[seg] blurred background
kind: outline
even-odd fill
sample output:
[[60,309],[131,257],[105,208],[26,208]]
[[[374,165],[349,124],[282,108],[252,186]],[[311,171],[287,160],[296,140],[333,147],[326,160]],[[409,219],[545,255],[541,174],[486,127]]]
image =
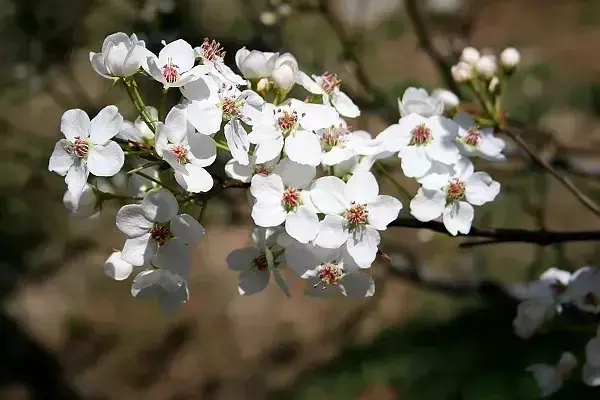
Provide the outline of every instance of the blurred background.
[[[182,38],[198,46],[206,35],[224,44],[230,64],[238,47],[294,53],[305,72],[335,71],[343,78],[345,89],[364,110],[352,126],[376,134],[399,118],[396,101],[407,86],[445,87],[444,61],[434,62],[432,54],[454,59],[466,44],[498,52],[509,45],[519,48],[524,60],[512,81],[505,111],[516,121],[531,128],[525,140],[594,199],[600,198],[600,0],[336,0],[324,1],[212,0],[0,0],[0,86],[0,188],[0,399],[123,399],[174,400],[197,399],[311,399],[502,400],[535,399],[539,391],[525,368],[535,362],[556,362],[564,349],[582,357],[587,334],[553,331],[525,342],[511,333],[516,307],[514,288],[553,266],[573,270],[586,263],[599,264],[600,248],[592,242],[539,247],[529,244],[501,244],[458,249],[462,240],[415,229],[390,228],[383,237],[382,247],[392,258],[392,266],[382,262],[372,267],[378,290],[373,298],[358,301],[337,297],[322,301],[303,297],[303,282],[295,280],[291,300],[274,288],[248,298],[237,295],[237,275],[225,266],[227,252],[248,244],[252,220],[242,191],[231,191],[210,205],[206,224],[208,234],[195,251],[195,262],[190,281],[191,299],[172,317],[161,316],[153,302],[131,299],[129,282],[111,282],[100,268],[112,250],[121,248],[124,239],[113,224],[118,204],[106,207],[98,218],[86,220],[71,219],[61,200],[66,186],[60,177],[47,171],[48,159],[58,138],[60,115],[69,108],[81,108],[93,115],[107,104],[117,104],[128,120],[136,117],[124,91],[97,75],[89,65],[88,51],[99,51],[105,36],[116,31],[136,32],[152,50],[159,50],[161,41]],[[499,200],[478,209],[476,225],[541,229],[599,229],[600,222],[551,178],[537,170],[509,144],[510,161],[502,164],[478,164],[504,185]],[[577,373],[553,399],[597,399],[599,391],[584,387]],[[142,93],[150,104],[161,88],[142,79]],[[401,178],[394,159],[385,164],[410,190],[417,190],[413,181]],[[382,191],[395,195],[393,187],[382,180]]]

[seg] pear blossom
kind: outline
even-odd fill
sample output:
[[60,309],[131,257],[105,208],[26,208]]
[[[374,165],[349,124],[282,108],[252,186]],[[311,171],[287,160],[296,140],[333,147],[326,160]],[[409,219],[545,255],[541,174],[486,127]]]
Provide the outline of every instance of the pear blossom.
[[451,73],[454,80],[459,83],[466,82],[474,78],[475,76],[475,72],[474,65],[468,63],[463,61],[461,61],[455,65],[451,66]]
[[[153,131],[148,126],[140,116],[133,122],[124,120],[121,128],[116,137],[120,139],[127,140],[136,143],[145,144],[149,144],[153,142],[155,135]],[[153,122],[158,121],[158,112],[156,108],[147,105],[146,109],[148,114]]]
[[291,53],[285,53],[278,56],[275,63],[273,70],[271,73],[271,78],[277,87],[285,91],[289,91],[294,85],[298,79],[300,72],[296,58]]
[[363,272],[344,247],[333,249],[324,248],[310,244],[302,244],[298,243],[287,247],[285,251],[285,256],[288,266],[302,278],[307,279],[306,294],[312,297],[328,297],[334,288],[340,291],[345,296],[359,298],[374,296],[375,291],[375,284],[371,276]]
[[63,202],[65,206],[70,212],[71,216],[79,218],[89,218],[94,216],[100,212],[101,204],[100,200],[97,195],[97,193],[93,186],[87,183],[80,195],[75,195],[67,189],[63,197]]
[[136,275],[132,282],[131,289],[131,293],[134,298],[145,299],[156,296],[159,308],[164,314],[168,315],[172,313],[189,299],[189,291],[187,281],[187,277],[189,273],[189,268],[181,267],[176,264],[168,263],[164,268],[156,269],[149,269],[142,271]]
[[349,118],[357,118],[360,114],[360,110],[346,94],[340,90],[341,80],[336,74],[329,72],[325,72],[320,76],[312,75],[312,78],[305,73],[300,71],[298,75],[298,83],[304,87],[308,91],[313,94],[322,96],[322,100],[323,104],[333,106],[342,115]]
[[402,206],[399,200],[387,195],[379,195],[379,186],[373,174],[369,172],[354,173],[347,183],[336,177],[330,176],[318,178],[310,192],[312,202],[319,211],[325,214],[325,218],[319,222],[318,234],[314,240],[315,245],[326,248],[334,249],[344,246],[359,267],[368,268],[375,259],[380,239],[379,230],[386,230],[389,223],[396,219]]
[[61,118],[61,131],[66,137],[58,141],[50,158],[48,169],[64,177],[70,193],[74,196],[79,196],[84,189],[89,174],[101,177],[108,177],[117,174],[124,164],[124,153],[120,146],[115,142],[111,140],[119,131],[124,120],[116,106],[108,106],[103,109],[90,121],[89,117],[83,110],[75,109],[66,111]]
[[466,113],[460,111],[453,119],[458,126],[458,133],[456,141],[462,153],[467,156],[478,156],[491,161],[502,161],[506,159],[505,155],[503,154],[506,144],[502,139],[495,137],[493,128],[479,128],[475,121]]
[[273,174],[266,176],[259,174],[253,176],[251,182],[251,193],[257,200],[252,209],[251,215],[256,225],[264,227],[274,227],[284,223],[286,232],[293,238],[303,243],[313,240],[317,234],[319,223],[316,211],[311,203],[309,193],[305,190],[309,185],[314,177],[316,172],[314,167],[295,163],[289,159],[283,159],[277,166]]
[[521,59],[521,55],[519,51],[514,48],[511,47],[504,49],[500,55],[500,61],[503,68],[510,71],[516,68],[520,63]]
[[461,159],[453,168],[440,163],[435,164],[428,175],[420,180],[422,187],[411,201],[410,206],[412,215],[420,221],[427,222],[442,216],[445,227],[452,235],[456,235],[460,232],[468,235],[474,216],[474,210],[472,205],[482,205],[495,199],[500,189],[500,184],[493,180],[486,172],[474,172],[473,164],[467,159]]
[[529,366],[526,370],[532,373],[541,392],[541,397],[547,397],[559,390],[562,386],[565,379],[567,379],[573,370],[577,365],[577,361],[575,357],[572,353],[564,352],[556,365],[542,364],[536,364]]
[[332,126],[316,131],[321,143],[322,153],[322,165],[329,166],[335,165],[350,159],[355,156],[354,143],[362,140],[352,133],[345,123],[340,123],[342,124]]
[[120,281],[127,279],[131,274],[133,270],[133,266],[129,263],[121,259],[121,251],[114,251],[109,257],[106,261],[102,268],[105,275],[110,278],[115,280]]
[[256,155],[251,155],[248,165],[243,165],[234,158],[230,159],[226,164],[224,168],[225,172],[229,177],[245,183],[249,183],[255,174],[266,176],[270,175],[274,170],[279,161],[279,156],[272,160],[260,164],[256,163]]
[[141,66],[157,81],[163,84],[165,89],[172,87],[180,87],[199,78],[209,72],[211,68],[208,66],[194,66],[195,58],[194,51],[190,44],[181,39],[175,41],[165,45],[160,51],[158,57],[151,53],[147,58],[147,62]]
[[100,75],[108,79],[114,79],[128,77],[135,74],[139,70],[145,59],[150,52],[146,49],[144,41],[138,40],[136,35],[132,34],[129,38],[125,33],[119,32],[107,36],[103,43],[101,53],[89,52],[89,58],[93,69]]
[[187,107],[189,122],[202,134],[210,135],[220,131],[222,121],[226,122],[223,129],[228,146],[234,159],[243,165],[247,165],[249,161],[248,153],[250,149],[250,143],[248,139],[248,134],[242,123],[251,125],[261,117],[261,112],[265,101],[256,93],[250,90],[240,91],[232,86],[223,85],[215,95],[200,101],[191,101]]
[[586,385],[595,387],[600,386],[600,328],[599,326],[595,337],[588,342],[585,349],[586,359],[583,369],[583,380]]
[[290,160],[300,164],[315,166],[321,164],[321,144],[319,138],[314,131],[331,126],[340,120],[337,112],[331,107],[324,105],[306,103],[294,99],[280,106],[275,106],[269,103],[265,104],[260,117],[254,121],[253,131],[248,135],[249,142],[257,145],[254,151],[257,163],[263,163],[273,159],[280,154],[283,149]]
[[242,74],[247,79],[257,79],[270,77],[279,56],[278,53],[263,52],[256,50],[251,51],[243,47],[236,52],[235,60],[238,68]]
[[542,325],[551,320],[558,314],[562,312],[562,296],[567,289],[571,276],[569,272],[555,268],[551,268],[540,276],[539,280],[534,282],[526,287],[524,298],[517,308],[517,315],[513,321],[513,325],[516,335],[525,339],[530,338]]
[[206,192],[212,188],[213,184],[212,176],[203,168],[212,164],[216,158],[216,144],[213,138],[195,132],[194,128],[188,123],[185,107],[176,105],[168,114],[164,124],[157,123],[156,151],[175,171],[174,176],[179,185],[191,193]]
[[481,56],[480,52],[476,49],[472,47],[465,47],[462,51],[461,53],[460,60],[470,64],[476,64],[481,57]]
[[205,38],[201,46],[194,48],[194,57],[202,59],[203,65],[210,67],[209,68],[209,74],[222,83],[230,83],[236,85],[246,85],[246,81],[241,77],[233,72],[224,62],[224,59],[226,52],[219,42]]
[[401,116],[404,117],[414,113],[426,118],[437,115],[441,115],[444,110],[444,103],[439,97],[430,96],[426,90],[421,88],[408,87],[404,93],[402,99],[398,98],[398,104]]
[[401,118],[398,124],[391,125],[376,137],[376,143],[380,143],[380,150],[397,151],[399,156],[402,160],[401,166],[404,173],[407,177],[416,178],[424,177],[431,168],[434,161],[447,165],[454,165],[461,157],[459,150],[454,141],[459,128],[455,122],[447,118],[435,115],[428,118],[423,117],[417,114],[410,114]]
[[562,296],[563,302],[572,302],[580,310],[596,314],[600,314],[600,272],[596,267],[590,266],[584,266],[576,271],[571,277],[566,290]]
[[125,243],[121,256],[123,260],[135,266],[141,266],[152,261],[156,265],[160,265],[181,271],[188,271],[190,263],[190,257],[188,246],[197,244],[204,235],[205,230],[194,218],[187,214],[178,214],[178,203],[172,193],[165,189],[153,189],[147,193],[140,204],[131,204],[123,206],[117,213],[116,222],[117,228],[128,237]]
[[491,79],[497,74],[498,67],[495,55],[488,54],[480,57],[478,61],[476,62],[475,67],[480,77],[487,79]]
[[282,233],[281,227],[273,228],[268,228],[256,227],[252,233],[252,246],[235,250],[229,253],[227,257],[227,262],[230,269],[240,272],[238,279],[238,292],[242,295],[251,295],[263,291],[267,286],[272,276],[275,282],[286,295],[290,297],[290,293],[286,278],[281,274],[282,258],[278,256],[277,252],[282,252],[278,243],[278,238]]

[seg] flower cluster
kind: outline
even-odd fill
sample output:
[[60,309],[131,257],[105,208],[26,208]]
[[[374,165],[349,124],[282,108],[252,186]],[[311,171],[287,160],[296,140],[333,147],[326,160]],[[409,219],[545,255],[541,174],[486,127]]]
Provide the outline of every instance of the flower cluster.
[[[307,295],[322,297],[337,290],[346,296],[363,297],[375,294],[374,280],[366,273],[379,252],[380,234],[398,217],[403,204],[392,196],[380,194],[379,185],[371,169],[381,159],[399,156],[403,173],[422,185],[410,203],[410,213],[421,222],[441,218],[450,234],[468,233],[474,218],[474,208],[495,199],[501,186],[485,172],[476,172],[469,157],[479,157],[489,161],[503,161],[504,142],[459,108],[458,96],[440,89],[430,95],[424,89],[408,88],[399,102],[400,120],[373,138],[365,131],[354,130],[347,119],[359,117],[361,111],[343,90],[342,78],[331,72],[309,75],[301,71],[292,54],[268,53],[242,48],[234,55],[240,76],[225,64],[225,49],[217,42],[207,38],[197,48],[180,39],[164,45],[157,55],[135,36],[118,33],[106,37],[100,53],[89,53],[92,66],[102,76],[124,86],[139,114],[134,122],[124,120],[115,105],[104,108],[91,120],[83,110],[68,110],[62,117],[61,130],[66,137],[56,144],[48,169],[66,178],[67,190],[64,201],[74,216],[89,217],[97,214],[106,200],[128,201],[117,213],[116,226],[127,237],[123,249],[110,255],[103,270],[111,279],[124,280],[135,271],[130,293],[135,297],[155,296],[165,312],[174,310],[189,297],[187,280],[192,262],[191,250],[206,233],[200,222],[209,198],[230,186],[248,188],[252,219],[256,226],[252,234],[252,246],[232,251],[226,259],[231,269],[239,272],[238,292],[247,295],[262,291],[272,278],[287,296],[290,292],[284,267],[305,281]],[[145,76],[161,85],[163,93],[179,91],[180,99],[168,112],[146,105],[139,93],[136,77]],[[231,155],[223,171],[216,171],[217,148]],[[105,189],[107,176],[127,189]],[[304,99],[288,97],[293,87]]]
[[[596,315],[600,314],[600,270],[591,266],[585,266],[572,273],[554,268],[550,269],[541,275],[539,279],[526,286],[522,301],[517,308],[517,315],[513,322],[515,332],[519,337],[527,339],[543,329],[567,309],[571,308],[580,312],[589,313]],[[528,367],[528,371],[532,372],[541,390],[543,396],[548,396],[561,388],[563,381],[577,365],[575,357],[570,353],[565,353],[557,365],[537,364]],[[589,341],[585,351],[587,360],[582,370],[582,381],[590,386],[600,386],[600,326],[596,336]]]

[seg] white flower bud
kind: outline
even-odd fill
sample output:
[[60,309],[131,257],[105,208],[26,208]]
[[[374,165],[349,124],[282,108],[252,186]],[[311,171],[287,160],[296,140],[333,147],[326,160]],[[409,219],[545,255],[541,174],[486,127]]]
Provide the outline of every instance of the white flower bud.
[[486,79],[490,79],[496,74],[497,70],[497,66],[496,57],[492,55],[484,55],[476,62],[476,67],[478,74],[482,77]]
[[480,52],[476,49],[472,47],[467,47],[465,48],[464,48],[461,54],[460,60],[470,64],[474,64],[477,63],[480,58]]
[[431,96],[438,99],[443,102],[445,111],[450,111],[455,109],[460,105],[460,100],[457,95],[450,91],[445,89],[436,89],[432,92]]
[[299,69],[297,61],[294,56],[289,53],[285,53],[278,57],[278,58],[271,76],[276,85],[283,90],[290,90],[294,85],[298,78],[299,73]]
[[451,71],[453,77],[455,81],[460,83],[465,82],[473,78],[474,75],[473,66],[464,61],[460,61],[457,65],[452,66]]
[[521,59],[521,55],[519,51],[515,48],[509,47],[502,51],[500,55],[500,60],[502,67],[508,70],[515,69],[520,63]]

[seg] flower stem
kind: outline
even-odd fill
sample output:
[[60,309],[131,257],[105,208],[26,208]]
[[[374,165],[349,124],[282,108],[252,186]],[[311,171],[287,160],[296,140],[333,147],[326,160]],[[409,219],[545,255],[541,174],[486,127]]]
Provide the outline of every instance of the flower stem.
[[167,96],[168,90],[168,88],[164,88],[162,91],[158,108],[158,117],[159,121],[163,121],[164,119],[164,106],[165,100]]
[[216,145],[216,147],[222,150],[227,151],[229,152],[230,150],[227,144],[217,141],[215,141]]
[[138,171],[134,173],[149,180],[170,191],[175,194],[180,193],[178,190],[175,190],[164,184],[159,180],[149,175],[139,171]]
[[134,77],[121,79],[129,96],[137,110],[140,116],[145,123],[152,132],[156,133],[156,129],[153,122],[151,117],[148,115],[146,106],[143,101],[140,95]]
[[389,180],[396,188],[400,193],[402,196],[406,201],[410,201],[411,197],[410,193],[392,176],[389,173],[381,163],[377,162],[375,162],[375,166],[379,172]]
[[200,213],[197,219],[198,222],[200,223],[202,220],[204,216],[205,212],[207,208],[208,203],[208,199],[207,199],[202,202]]
[[133,174],[138,172],[142,170],[153,166],[159,163],[158,161],[151,161],[137,168],[135,168],[127,172],[127,174]]

